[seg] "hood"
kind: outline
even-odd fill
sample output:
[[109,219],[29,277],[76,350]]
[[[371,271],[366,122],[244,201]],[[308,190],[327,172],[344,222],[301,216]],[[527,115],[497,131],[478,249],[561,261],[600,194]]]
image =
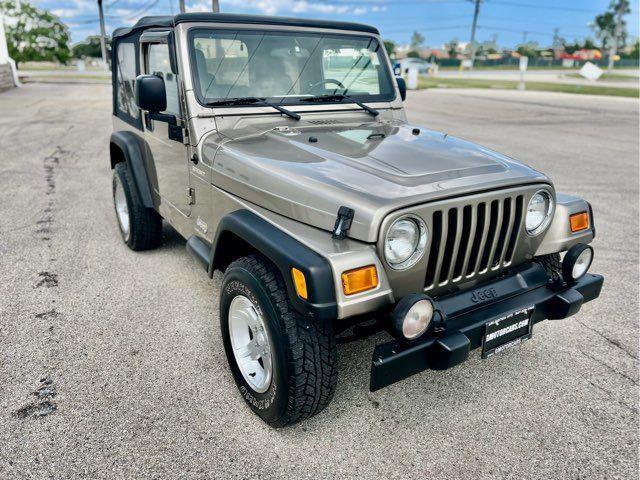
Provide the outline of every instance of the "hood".
[[219,187],[244,199],[280,214],[329,231],[333,228],[339,206],[354,208],[355,215],[348,237],[369,242],[377,242],[378,228],[385,216],[397,209],[446,197],[523,184],[550,182],[542,174],[507,157],[467,141],[395,120],[364,123],[344,123],[333,120],[303,121],[291,125],[262,129],[257,125],[240,121],[231,128],[220,132],[226,139],[216,143],[212,182]]

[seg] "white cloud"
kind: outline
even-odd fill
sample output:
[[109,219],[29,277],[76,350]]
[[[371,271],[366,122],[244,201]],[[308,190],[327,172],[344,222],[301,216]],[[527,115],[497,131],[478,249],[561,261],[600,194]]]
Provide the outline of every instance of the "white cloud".
[[[367,6],[357,2],[340,4],[323,3],[316,0],[220,0],[222,11],[231,12],[254,13],[269,15],[276,15],[293,16],[303,14],[323,16],[334,16],[339,20],[350,15],[362,15],[368,12],[381,12],[386,10],[386,6],[379,5]],[[73,40],[77,41],[83,39],[87,32],[97,33],[97,23],[98,13],[96,0],[32,0],[38,7],[48,9],[71,27]],[[118,26],[124,26],[134,24],[141,16],[171,14],[170,4],[174,9],[175,14],[178,10],[178,0],[161,1],[147,10],[140,12],[152,0],[104,0],[105,12],[107,23]],[[211,0],[186,0],[188,12],[211,12]],[[113,3],[113,7],[108,7]]]
[[[284,15],[295,13],[339,14],[345,14],[349,13],[362,14],[369,10],[365,7],[355,7],[347,5],[341,5],[317,3],[304,0],[221,0],[221,8],[231,11],[255,12],[268,15],[275,15],[279,14]],[[211,7],[210,3],[202,0],[196,3],[188,4],[188,11],[210,11]]]

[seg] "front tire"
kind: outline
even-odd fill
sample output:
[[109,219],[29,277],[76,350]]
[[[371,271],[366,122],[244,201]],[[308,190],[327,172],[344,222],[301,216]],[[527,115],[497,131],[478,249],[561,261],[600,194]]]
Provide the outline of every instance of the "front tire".
[[324,409],[333,397],[337,381],[336,344],[331,321],[316,321],[303,316],[293,309],[280,273],[266,258],[257,254],[244,257],[232,263],[225,272],[220,302],[220,323],[225,350],[232,374],[241,394],[251,409],[267,423],[274,427],[282,427],[308,418]]
[[150,250],[156,248],[161,244],[162,236],[162,218],[155,210],[146,208],[141,201],[138,191],[127,162],[116,163],[113,174],[113,195],[115,212],[119,228],[124,242],[134,251]]

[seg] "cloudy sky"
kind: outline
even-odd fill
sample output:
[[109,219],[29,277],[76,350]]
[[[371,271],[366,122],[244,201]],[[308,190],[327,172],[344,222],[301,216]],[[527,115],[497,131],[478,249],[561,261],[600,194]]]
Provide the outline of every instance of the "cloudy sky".
[[[385,37],[400,43],[408,42],[412,32],[417,29],[425,36],[427,45],[436,47],[455,38],[461,41],[468,41],[473,14],[473,3],[468,0],[220,0],[221,11],[225,12],[310,17],[362,22],[376,25]],[[483,0],[479,20],[478,41],[495,40],[502,46],[513,46],[522,42],[526,35],[527,41],[536,41],[543,46],[551,44],[555,27],[559,29],[561,36],[570,40],[591,35],[589,24],[596,15],[607,8],[610,0]],[[39,6],[51,10],[62,18],[70,27],[73,41],[77,42],[98,31],[97,4],[95,0],[30,0]],[[119,26],[132,25],[140,16],[169,14],[178,12],[178,0],[104,0],[108,32]],[[639,0],[631,0],[633,13],[627,17],[630,35],[638,36]],[[205,0],[186,0],[187,11],[209,11],[212,5]]]

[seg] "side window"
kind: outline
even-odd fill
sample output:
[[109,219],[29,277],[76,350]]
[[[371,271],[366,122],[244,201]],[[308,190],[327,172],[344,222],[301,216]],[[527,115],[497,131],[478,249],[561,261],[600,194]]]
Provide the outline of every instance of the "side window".
[[146,69],[147,73],[161,76],[164,80],[165,84],[167,100],[167,108],[165,112],[179,116],[180,114],[180,107],[178,91],[178,80],[175,74],[171,72],[169,53],[169,48],[167,44],[149,44],[146,59]]
[[119,42],[117,49],[117,69],[116,76],[117,80],[116,91],[116,103],[118,116],[131,123],[139,119],[140,112],[136,103],[134,93],[135,81],[137,73],[135,43]]

